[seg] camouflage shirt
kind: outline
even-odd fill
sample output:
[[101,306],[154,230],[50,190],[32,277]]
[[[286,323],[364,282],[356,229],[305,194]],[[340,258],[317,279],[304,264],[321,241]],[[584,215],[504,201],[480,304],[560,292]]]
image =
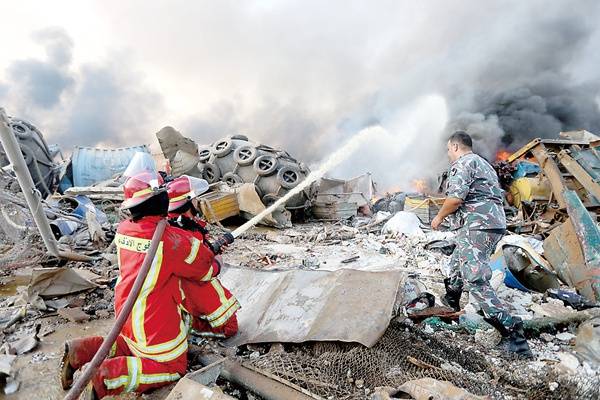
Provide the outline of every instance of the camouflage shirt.
[[446,196],[459,198],[464,201],[451,219],[455,228],[464,227],[471,230],[494,229],[506,229],[506,221],[503,206],[503,191],[500,187],[497,174],[489,163],[477,154],[471,153],[462,156],[451,164],[448,174]]

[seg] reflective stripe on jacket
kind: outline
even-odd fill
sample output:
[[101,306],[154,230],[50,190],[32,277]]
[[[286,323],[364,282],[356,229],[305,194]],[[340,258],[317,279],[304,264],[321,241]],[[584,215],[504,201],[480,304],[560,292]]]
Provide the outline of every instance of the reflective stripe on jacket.
[[[182,297],[179,285],[180,278],[201,279],[210,274],[214,257],[213,253],[199,240],[188,232],[169,225],[166,228],[147,276],[132,311],[123,328],[121,334],[134,355],[160,362],[167,362],[175,359],[187,350],[187,336],[190,323],[183,318],[180,308]],[[116,241],[120,275],[115,290],[115,314],[118,315],[132,287],[149,247],[151,239],[157,225],[161,218],[152,216],[143,218],[136,222],[129,220],[121,222],[117,230]]]

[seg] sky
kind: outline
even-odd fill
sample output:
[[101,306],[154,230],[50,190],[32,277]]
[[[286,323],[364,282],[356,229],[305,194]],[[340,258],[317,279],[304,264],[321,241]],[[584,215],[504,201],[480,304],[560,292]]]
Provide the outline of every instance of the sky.
[[362,128],[379,123],[386,131],[366,143],[334,172],[345,179],[369,170],[384,187],[400,185],[425,176],[433,179],[446,164],[444,156],[445,139],[454,129],[464,129],[475,137],[476,151],[491,159],[500,148],[515,149],[537,136],[556,137],[560,130],[583,129],[600,132],[599,89],[600,3],[596,1],[435,1],[181,1],[4,1],[0,1],[0,42],[0,105],[12,116],[29,121],[40,129],[50,143],[59,143],[66,154],[73,145],[114,147],[156,142],[153,134],[168,124],[200,143],[210,143],[226,135],[242,133],[256,141],[282,148],[309,165],[315,165]]

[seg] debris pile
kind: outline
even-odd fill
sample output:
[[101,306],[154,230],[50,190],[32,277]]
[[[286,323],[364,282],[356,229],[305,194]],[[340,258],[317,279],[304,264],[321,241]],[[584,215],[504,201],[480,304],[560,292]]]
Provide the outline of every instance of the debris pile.
[[517,234],[525,234],[537,240],[537,249],[518,248],[516,257],[507,258],[508,274],[536,276],[533,280],[546,281],[543,286],[556,286],[556,277],[592,301],[600,301],[600,276],[597,271],[600,264],[600,232],[596,215],[600,202],[600,138],[584,131],[561,133],[562,139],[535,139],[496,166],[507,193],[507,202],[513,216],[509,221],[509,230]]
[[[466,302],[459,313],[442,305],[443,281],[455,244],[453,231],[432,231],[429,224],[444,199],[440,193],[398,192],[376,200],[375,186],[369,173],[349,180],[325,178],[293,199],[287,206],[235,240],[224,255],[225,265],[219,277],[241,302],[239,334],[223,342],[194,335],[190,336],[189,373],[180,381],[144,396],[150,399],[309,398],[388,399],[403,395],[411,398],[594,399],[600,397],[600,317],[598,276],[600,240],[598,233],[598,141],[588,135],[575,138],[571,132],[568,139],[534,141],[496,166],[508,195],[505,203],[511,231],[500,243],[492,259],[492,285],[514,315],[521,316],[535,359],[515,360],[502,350],[502,337]],[[114,285],[119,272],[114,240],[117,223],[125,217],[118,207],[123,197],[121,175],[133,151],[149,152],[147,145],[112,150],[77,148],[61,174],[51,182],[61,187],[39,200],[58,248],[86,257],[77,261],[49,255],[19,186],[9,168],[0,171],[0,253],[0,385],[9,398],[63,398],[55,377],[64,339],[108,332],[113,320]],[[230,230],[239,222],[235,216],[254,216],[301,181],[310,171],[286,153],[236,135],[199,146],[170,127],[156,133],[169,168],[163,174],[167,180],[184,173],[202,177],[212,183],[210,191],[198,199],[212,234]]]

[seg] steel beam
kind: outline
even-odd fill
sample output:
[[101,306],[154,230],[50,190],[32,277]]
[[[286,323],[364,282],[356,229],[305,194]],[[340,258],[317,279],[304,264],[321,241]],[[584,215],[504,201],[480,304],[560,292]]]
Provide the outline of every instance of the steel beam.
[[552,188],[552,191],[561,209],[566,208],[566,203],[563,196],[563,192],[565,189],[565,183],[560,170],[553,158],[549,155],[547,149],[541,141],[534,145],[530,150],[538,162],[544,173],[548,179]]
[[592,177],[579,163],[568,154],[566,150],[564,150],[559,153],[558,158],[561,163],[579,182],[582,186],[600,202],[600,182]]
[[586,267],[584,274],[586,278],[584,283],[590,290],[595,301],[600,301],[600,230],[596,224],[595,220],[583,205],[576,192],[570,190],[566,190],[563,194],[567,204],[567,210],[576,235],[581,247],[585,261]]

